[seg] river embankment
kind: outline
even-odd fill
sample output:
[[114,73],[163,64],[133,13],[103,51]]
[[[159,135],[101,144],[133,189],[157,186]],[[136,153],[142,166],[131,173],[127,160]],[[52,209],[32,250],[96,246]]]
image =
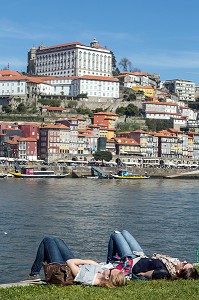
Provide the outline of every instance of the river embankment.
[[[181,178],[186,176],[188,178],[199,178],[199,170],[182,169],[174,168],[144,168],[132,167],[128,167],[127,170],[130,173],[142,175],[146,174],[152,178],[172,178],[179,177]],[[79,178],[93,175],[92,171],[90,167],[79,167],[71,169],[70,173],[73,178]],[[118,169],[119,168],[113,167],[96,167],[99,169],[103,171],[106,175],[117,173]]]
[[[142,175],[146,174],[152,178],[199,178],[199,170],[194,169],[174,168],[169,168],[165,167],[161,168],[153,167],[155,168],[144,168],[128,166],[125,170],[130,173]],[[34,168],[38,170],[44,169],[51,170],[55,171],[55,173],[67,173],[69,177],[76,178],[80,178],[90,176],[97,175],[97,173],[92,171],[92,168],[89,166],[63,166],[59,165],[53,166],[47,166],[35,165]],[[107,167],[97,166],[96,168],[100,170],[107,175],[112,174],[116,174],[118,170],[118,167]],[[14,172],[14,167],[11,165],[0,165],[0,173],[5,173]]]

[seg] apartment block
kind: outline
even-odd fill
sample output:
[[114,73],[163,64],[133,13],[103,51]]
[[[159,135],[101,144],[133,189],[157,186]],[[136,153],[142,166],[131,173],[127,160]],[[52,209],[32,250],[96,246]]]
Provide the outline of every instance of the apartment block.
[[175,80],[166,80],[164,84],[170,93],[174,93],[178,95],[180,101],[181,100],[189,102],[187,101],[195,101],[195,83],[189,80],[177,79],[173,79]]

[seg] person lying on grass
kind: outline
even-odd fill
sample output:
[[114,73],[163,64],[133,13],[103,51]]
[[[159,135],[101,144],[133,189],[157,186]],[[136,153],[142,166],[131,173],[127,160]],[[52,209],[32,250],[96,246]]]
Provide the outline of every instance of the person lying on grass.
[[35,260],[31,268],[29,279],[32,280],[38,280],[40,277],[40,272],[44,262],[50,263],[57,262],[62,264],[67,263],[71,270],[74,277],[74,282],[75,282],[87,285],[93,285],[111,288],[114,287],[119,287],[125,285],[125,279],[124,274],[121,270],[114,268],[111,264],[103,266],[96,262],[92,260],[86,260],[75,258],[74,254],[70,250],[64,241],[58,238],[45,237],[41,242],[38,248]]
[[159,254],[155,254],[150,258],[145,255],[143,250],[139,244],[131,234],[126,230],[121,231],[123,232],[115,231],[110,236],[108,247],[107,263],[112,262],[119,269],[125,269],[125,274],[128,279],[132,279],[134,274],[140,276],[150,279],[176,279],[180,278],[185,279],[199,279],[199,275],[197,271],[192,264],[185,262],[181,262],[179,259],[170,257],[170,256]]

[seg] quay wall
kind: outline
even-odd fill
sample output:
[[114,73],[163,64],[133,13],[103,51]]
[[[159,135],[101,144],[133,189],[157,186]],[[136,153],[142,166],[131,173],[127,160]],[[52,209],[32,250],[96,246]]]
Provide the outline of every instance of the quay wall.
[[[128,168],[126,170],[130,173],[135,173],[141,175],[145,175],[145,171],[150,177],[158,178],[170,176],[174,175],[178,175],[183,173],[192,172],[192,170],[191,169],[171,168],[149,168],[131,167],[126,167]],[[53,170],[57,173],[68,173],[70,178],[71,177],[76,178],[80,177],[84,177],[93,175],[91,171],[91,167],[89,166],[58,166],[60,165],[52,166],[43,166],[39,165],[33,167],[36,169],[40,171],[42,167],[49,170]],[[101,167],[96,167],[101,170],[108,175],[111,173],[117,173],[118,168],[116,167],[103,167],[99,166]],[[13,166],[8,166],[0,165],[0,173],[4,173],[13,172],[15,171]]]
[[[132,167],[128,167],[127,171],[130,173],[135,173],[141,175],[143,175],[146,171],[147,175],[148,175],[155,178],[159,178],[174,175],[176,175],[190,171],[190,170],[183,169],[179,169],[159,168],[142,168]],[[72,177],[78,177],[91,176],[91,168],[89,167],[77,167],[74,169],[73,167],[72,173]],[[117,172],[117,168],[113,167],[103,167],[105,168],[99,167],[100,170],[103,170],[104,173],[109,174],[111,173],[109,172],[115,173]]]

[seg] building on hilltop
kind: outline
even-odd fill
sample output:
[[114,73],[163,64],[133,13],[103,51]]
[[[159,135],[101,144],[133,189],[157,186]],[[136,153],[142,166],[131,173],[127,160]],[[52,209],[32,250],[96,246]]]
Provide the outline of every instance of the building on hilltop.
[[52,46],[46,47],[43,45],[41,45],[37,48],[33,47],[29,50],[28,55],[28,62],[27,73],[31,75],[66,76],[81,76],[86,75],[105,76],[107,77],[112,76],[112,56],[111,51],[106,48],[99,45],[98,41],[94,38],[89,47],[79,42],[74,42]]
[[180,101],[181,100],[189,102],[187,101],[195,101],[195,82],[194,84],[191,80],[175,79],[173,80],[166,80],[164,84],[170,93],[174,93],[178,95]]

